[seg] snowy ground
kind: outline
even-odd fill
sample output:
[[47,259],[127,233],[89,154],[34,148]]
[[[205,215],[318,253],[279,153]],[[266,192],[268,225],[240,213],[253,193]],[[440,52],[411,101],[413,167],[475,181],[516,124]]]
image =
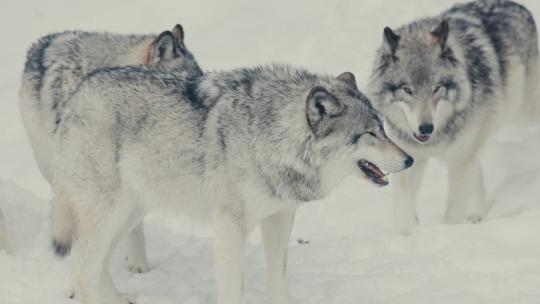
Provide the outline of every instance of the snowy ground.
[[[38,37],[49,32],[70,29],[103,30],[119,32],[158,32],[180,22],[186,27],[188,45],[205,69],[222,69],[279,61],[295,63],[319,72],[335,74],[348,70],[356,74],[361,87],[365,87],[375,48],[379,43],[384,25],[397,26],[419,17],[436,13],[450,6],[452,1],[415,0],[327,1],[244,1],[240,2],[176,1],[90,1],[83,3],[65,0],[41,1],[4,1],[0,2],[0,26],[4,38],[0,50],[0,206],[4,211],[9,229],[11,253],[0,252],[0,304],[47,304],[76,303],[64,297],[67,286],[67,271],[63,262],[54,258],[49,247],[48,208],[49,187],[37,171],[19,116],[17,92],[26,49]],[[486,221],[478,225],[441,225],[446,187],[445,168],[435,161],[428,170],[418,204],[422,224],[407,238],[392,232],[391,187],[380,189],[350,177],[328,200],[300,208],[290,245],[289,272],[293,303],[328,303],[495,304],[540,303],[540,160],[540,130],[529,130],[501,137],[506,140],[491,140],[484,154],[486,182],[493,205]],[[126,271],[121,254],[117,254],[111,267],[115,281],[121,291],[139,295],[139,303],[168,303],[205,304],[214,302],[211,239],[205,227],[184,224],[184,220],[151,216],[147,221],[148,250],[152,269],[149,273],[134,275]],[[255,232],[249,248],[246,286],[249,303],[264,303],[265,269],[259,235]],[[529,0],[524,2],[540,20],[540,1]],[[300,238],[310,242],[304,245],[296,241]]]

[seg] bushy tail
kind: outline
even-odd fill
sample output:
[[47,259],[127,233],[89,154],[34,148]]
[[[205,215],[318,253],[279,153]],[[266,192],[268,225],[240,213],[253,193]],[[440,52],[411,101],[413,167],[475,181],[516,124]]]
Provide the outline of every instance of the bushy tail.
[[74,237],[76,232],[76,219],[71,204],[66,200],[60,197],[55,197],[52,202],[51,209],[52,244],[53,250],[57,256],[62,257],[69,255]]

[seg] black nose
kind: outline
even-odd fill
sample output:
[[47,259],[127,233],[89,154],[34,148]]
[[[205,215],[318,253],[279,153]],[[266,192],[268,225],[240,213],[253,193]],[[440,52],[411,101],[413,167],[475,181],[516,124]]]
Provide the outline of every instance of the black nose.
[[428,135],[433,133],[434,128],[433,124],[429,123],[425,123],[419,126],[419,128],[420,134],[424,135]]
[[405,161],[404,164],[405,162],[405,168],[407,168],[411,167],[414,163],[414,159],[410,156],[408,156]]

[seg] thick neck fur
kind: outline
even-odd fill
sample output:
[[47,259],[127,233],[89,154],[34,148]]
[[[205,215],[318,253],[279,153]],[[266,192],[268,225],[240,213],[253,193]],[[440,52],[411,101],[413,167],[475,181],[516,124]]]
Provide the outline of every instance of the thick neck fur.
[[[210,73],[200,84],[199,95],[204,96],[204,103],[210,107],[206,132],[219,138],[215,143],[225,156],[229,153],[242,153],[245,149],[235,152],[235,145],[247,146],[249,153],[246,160],[255,163],[251,168],[257,168],[258,175],[265,185],[268,195],[280,198],[284,197],[302,202],[319,199],[327,195],[326,182],[322,180],[322,172],[325,161],[316,146],[320,144],[308,126],[305,112],[306,98],[311,88],[320,85],[331,88],[336,82],[328,77],[320,77],[301,70],[295,70],[286,66],[274,66],[269,68],[263,67],[239,70],[225,73]],[[224,134],[226,125],[235,130],[233,134]]]

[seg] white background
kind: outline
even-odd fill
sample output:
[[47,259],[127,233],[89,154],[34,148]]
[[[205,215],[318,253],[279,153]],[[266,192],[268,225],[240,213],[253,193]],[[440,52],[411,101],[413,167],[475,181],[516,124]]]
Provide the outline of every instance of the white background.
[[[127,33],[157,33],[181,22],[186,32],[186,43],[205,70],[220,70],[279,61],[303,66],[317,72],[336,75],[351,70],[357,77],[361,89],[366,87],[375,49],[381,42],[383,26],[396,27],[420,17],[437,14],[450,7],[453,1],[414,0],[327,1],[88,1],[80,3],[68,0],[38,1],[0,1],[0,12],[0,203],[9,226],[11,253],[0,252],[0,303],[49,304],[76,303],[64,297],[67,288],[67,269],[63,262],[53,257],[49,244],[48,211],[49,186],[41,177],[34,162],[18,111],[18,92],[26,49],[39,37],[51,32],[73,29]],[[500,304],[540,303],[540,133],[536,130],[515,130],[498,136],[499,140],[490,140],[483,157],[489,200],[493,205],[484,223],[450,226],[442,224],[446,186],[445,167],[434,161],[428,171],[418,202],[421,224],[408,238],[392,232],[391,187],[381,189],[351,177],[326,201],[313,203],[300,209],[290,244],[289,268],[292,303],[399,303]],[[147,221],[148,248],[152,271],[146,274],[132,275],[125,270],[121,249],[115,257],[111,270],[121,291],[139,295],[138,303],[212,303],[214,299],[211,239],[205,226],[186,224],[185,220],[152,215]],[[247,289],[248,303],[265,303],[265,267],[257,230],[248,248]],[[522,1],[540,20],[540,1]],[[296,242],[299,237],[311,243],[303,245]]]

